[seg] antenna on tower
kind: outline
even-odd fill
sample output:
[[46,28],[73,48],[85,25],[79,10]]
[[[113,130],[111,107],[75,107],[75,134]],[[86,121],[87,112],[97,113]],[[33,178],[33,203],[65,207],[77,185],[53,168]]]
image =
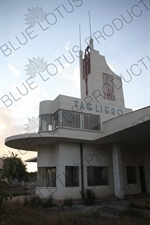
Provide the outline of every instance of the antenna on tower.
[[81,49],[81,27],[79,23],[79,39],[80,51]]
[[92,36],[92,31],[91,24],[90,11],[89,12],[89,22],[90,36],[90,42],[89,40],[90,49],[94,49],[93,41]]
[[89,12],[89,22],[90,34],[90,38],[92,38],[92,35],[91,24],[90,11]]

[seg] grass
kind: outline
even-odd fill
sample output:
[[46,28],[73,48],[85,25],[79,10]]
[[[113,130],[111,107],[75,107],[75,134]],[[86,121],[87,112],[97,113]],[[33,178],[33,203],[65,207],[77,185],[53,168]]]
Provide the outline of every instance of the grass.
[[133,209],[137,209],[150,210],[150,202],[147,200],[146,200],[144,201],[143,202],[139,204],[135,204],[134,202],[129,202],[131,203],[127,206]]
[[6,214],[1,215],[0,220],[4,222],[0,224],[15,225],[38,225],[73,225],[126,225],[150,225],[150,222],[147,217],[145,220],[144,217],[139,217],[135,209],[134,213],[133,211],[134,209],[123,211],[122,215],[115,217],[106,216],[102,215],[99,211],[94,212],[90,211],[85,213],[78,212],[78,213],[74,212],[62,211],[61,213],[60,209],[57,211],[52,211],[50,208],[46,207],[47,208],[41,207],[34,207],[30,205],[19,204],[19,202],[13,203],[7,202],[2,206],[5,208]]
[[129,208],[128,206],[128,208],[124,210],[119,213],[120,216],[124,216],[140,219],[144,219],[145,217],[145,215],[143,214],[144,213],[139,210],[133,208]]

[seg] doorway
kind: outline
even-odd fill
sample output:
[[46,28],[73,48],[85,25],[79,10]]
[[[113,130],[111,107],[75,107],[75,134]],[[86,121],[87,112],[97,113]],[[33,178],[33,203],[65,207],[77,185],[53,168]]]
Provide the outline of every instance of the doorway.
[[145,177],[144,168],[145,167],[141,166],[139,168],[140,176],[141,186],[141,190],[142,194],[144,192],[146,192],[146,186]]

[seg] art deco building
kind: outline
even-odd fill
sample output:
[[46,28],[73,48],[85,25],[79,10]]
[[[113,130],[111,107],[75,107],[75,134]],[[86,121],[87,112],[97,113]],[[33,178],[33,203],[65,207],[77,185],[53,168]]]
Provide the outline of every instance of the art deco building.
[[64,199],[66,196],[74,198],[80,198],[79,191],[84,191],[85,188],[92,188],[98,197],[105,197],[113,194],[119,198],[123,198],[129,194],[136,194],[144,192],[150,193],[150,107],[146,107],[135,111],[125,108],[123,90],[121,77],[115,74],[109,67],[104,56],[100,55],[93,47],[93,40],[90,38],[90,42],[84,52],[80,51],[80,76],[81,98],[59,95],[56,99],[43,101],[39,104],[39,133],[24,134],[13,136],[6,138],[5,144],[9,147],[30,151],[38,151],[37,161],[38,169],[38,177],[37,181],[36,194],[46,197],[53,193],[54,199]]

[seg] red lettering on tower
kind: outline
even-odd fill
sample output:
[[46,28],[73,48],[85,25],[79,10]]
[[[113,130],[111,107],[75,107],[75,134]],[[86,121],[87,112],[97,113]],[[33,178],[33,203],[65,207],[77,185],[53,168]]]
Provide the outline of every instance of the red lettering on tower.
[[113,77],[115,76],[111,75],[108,74],[104,73],[103,73],[103,85],[102,90],[104,94],[104,97],[105,99],[115,101],[114,89],[113,84]]

